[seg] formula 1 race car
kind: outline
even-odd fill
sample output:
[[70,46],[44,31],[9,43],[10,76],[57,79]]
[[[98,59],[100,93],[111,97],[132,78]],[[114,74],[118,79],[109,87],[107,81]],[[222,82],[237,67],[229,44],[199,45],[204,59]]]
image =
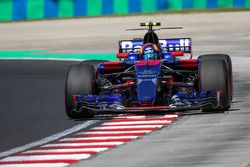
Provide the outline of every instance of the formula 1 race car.
[[148,111],[152,112],[161,111],[184,111],[191,110],[214,111],[225,111],[229,110],[233,96],[232,73],[232,67],[231,58],[225,54],[211,54],[198,56],[198,59],[194,59],[192,53],[192,43],[190,38],[181,38],[159,39],[155,31],[162,29],[172,29],[181,27],[173,27],[153,29],[162,23],[148,22],[139,25],[147,28],[131,29],[128,30],[148,30],[143,38],[119,41],[119,53],[115,56],[120,60],[112,62],[100,60],[92,60],[84,61],[79,64],[70,66],[67,72],[65,91],[65,105],[67,115],[71,118],[76,118],[93,117],[96,113],[121,112],[133,112]]

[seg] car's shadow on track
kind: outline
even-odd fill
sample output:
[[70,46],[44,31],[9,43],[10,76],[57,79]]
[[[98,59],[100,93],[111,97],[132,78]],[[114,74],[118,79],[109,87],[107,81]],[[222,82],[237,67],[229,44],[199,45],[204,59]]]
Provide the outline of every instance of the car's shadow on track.
[[232,101],[232,104],[241,103],[244,101]]
[[91,120],[102,121],[106,121],[114,118],[120,115],[137,115],[135,116],[139,115],[143,115],[151,117],[164,115],[169,114],[176,114],[180,115],[180,112],[168,112],[158,111],[152,112],[146,111],[148,112],[134,112],[116,113],[102,114],[98,114],[91,118],[85,118],[71,119],[69,120],[80,121],[87,121]]
[[[207,112],[199,110],[195,111],[191,110],[191,111],[182,112],[181,115],[182,116],[187,116],[196,115],[200,115],[215,114],[223,114],[231,112],[239,111],[241,109],[237,108],[233,108],[233,106],[231,106],[231,108],[227,111],[205,111]],[[241,103],[244,101],[233,101],[230,103],[234,104]]]
[[225,113],[238,111],[241,109],[232,108],[234,109],[231,109],[227,111],[208,111],[204,112],[200,111],[190,111],[180,114],[183,116],[199,115],[203,115],[214,114],[225,114]]
[[89,118],[85,118],[71,119],[69,120],[80,121],[82,122],[83,121],[95,120],[102,121],[100,120],[106,121],[104,120],[109,120],[115,117],[117,115],[96,115],[95,117]]

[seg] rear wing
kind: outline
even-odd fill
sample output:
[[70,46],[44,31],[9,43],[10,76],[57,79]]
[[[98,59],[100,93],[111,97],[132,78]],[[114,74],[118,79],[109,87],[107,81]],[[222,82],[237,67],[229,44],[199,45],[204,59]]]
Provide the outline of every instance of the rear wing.
[[123,40],[119,41],[119,53],[139,53],[140,50],[143,45],[143,40],[141,39],[135,39],[133,40]]
[[[192,43],[191,38],[172,38],[170,39],[160,39],[159,42],[160,47],[163,53],[164,52],[180,52],[188,53],[192,55]],[[135,39],[133,40],[123,40],[119,41],[119,53],[139,53],[140,50],[143,45],[143,40],[141,39]]]

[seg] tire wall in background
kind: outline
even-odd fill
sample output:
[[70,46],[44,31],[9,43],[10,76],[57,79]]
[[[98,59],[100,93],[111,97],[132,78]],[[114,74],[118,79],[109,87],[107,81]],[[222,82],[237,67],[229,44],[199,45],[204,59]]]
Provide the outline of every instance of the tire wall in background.
[[0,21],[25,20],[34,19],[61,18],[68,17],[89,16],[112,15],[122,14],[139,13],[143,13],[154,12],[164,10],[173,10],[192,9],[219,8],[250,7],[250,0],[0,0]]

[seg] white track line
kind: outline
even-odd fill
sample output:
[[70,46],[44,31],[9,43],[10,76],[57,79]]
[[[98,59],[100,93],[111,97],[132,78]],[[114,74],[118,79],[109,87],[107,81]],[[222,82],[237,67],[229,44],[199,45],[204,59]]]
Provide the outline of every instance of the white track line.
[[111,139],[109,140],[116,139],[134,139],[139,137],[137,136],[117,136],[111,137],[113,136],[106,136],[108,137],[104,136],[106,137],[81,137],[69,138],[65,138],[58,141],[75,141],[84,140],[82,141],[87,140],[95,140],[99,141],[97,140],[102,140],[107,139],[107,140]]
[[131,131],[127,130],[129,131],[108,131],[102,130],[104,131],[97,131],[83,132],[78,133],[75,135],[80,135],[95,134],[119,134],[128,133],[126,134],[133,133],[148,133],[153,131],[151,130],[145,130]]
[[114,119],[143,119],[147,117],[145,116],[118,116],[116,117],[112,118]]
[[52,163],[54,164],[50,163],[40,163],[36,164],[36,163],[34,164],[8,164],[0,165],[0,167],[62,167],[70,165],[66,163]]
[[172,114],[174,115],[164,115],[164,118],[176,118],[180,115]]
[[132,124],[130,125],[135,124],[137,125],[142,124],[155,124],[160,123],[158,124],[163,123],[170,123],[173,121],[166,120],[162,120],[154,121],[148,120],[150,121],[128,121],[114,122],[108,122],[101,125],[127,125]]
[[[148,117],[145,115],[130,115],[132,116],[128,115],[122,115],[118,116],[112,119],[142,119]],[[164,117],[165,118],[176,118],[180,115],[174,114],[167,114],[165,115],[158,118],[160,118]]]
[[125,142],[100,142],[96,141],[98,142],[88,143],[63,143],[53,144],[49,144],[41,146],[41,148],[48,147],[75,147],[80,146],[78,147],[83,146],[104,146],[102,145],[106,146],[119,145],[120,145],[124,143]]
[[90,151],[99,152],[104,151],[109,149],[107,148],[85,148],[77,149],[79,148],[76,148],[72,149],[61,149],[45,150],[30,150],[22,153],[48,153],[53,152],[53,153],[68,152],[79,152]]
[[32,161],[39,160],[68,160],[66,159],[75,160],[86,159],[90,157],[92,155],[90,154],[74,154],[68,155],[64,154],[66,155],[43,155],[21,156],[12,156],[2,159],[2,161],[30,161],[34,160]]
[[130,129],[145,128],[160,128],[164,126],[162,125],[138,125],[134,126],[134,125],[132,126],[101,126],[93,128],[91,128],[95,130],[110,129]]
[[31,149],[31,148],[39,146],[53,141],[58,140],[58,139],[70,134],[74,133],[82,129],[87,127],[95,122],[96,121],[90,120],[86,122],[85,122],[74,127],[66,130],[62,132],[58,133],[48,137],[32,143],[19,147],[13,149],[0,153],[0,158],[3,157],[4,157],[21,152],[25,150]]

